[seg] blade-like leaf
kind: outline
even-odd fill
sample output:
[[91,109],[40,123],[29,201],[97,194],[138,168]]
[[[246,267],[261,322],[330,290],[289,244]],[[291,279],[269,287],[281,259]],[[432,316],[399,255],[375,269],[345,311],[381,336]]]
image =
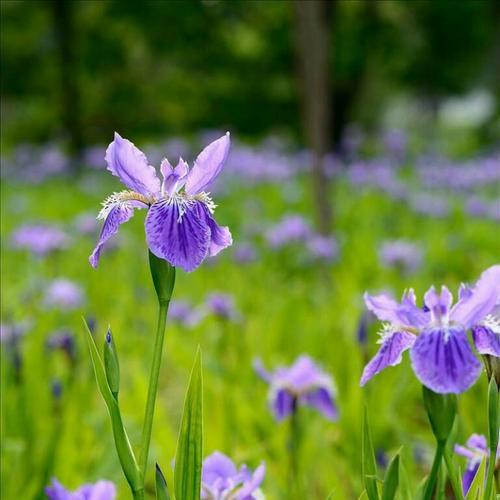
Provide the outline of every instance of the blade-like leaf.
[[399,482],[399,468],[400,458],[398,453],[393,459],[389,465],[384,479],[383,485],[382,500],[393,500],[395,497]]
[[406,469],[403,463],[402,456],[399,462],[399,493],[401,500],[413,500],[413,497],[408,476]]
[[479,467],[470,486],[466,496],[465,495],[465,500],[479,500],[482,496],[483,491],[484,487],[485,473],[485,467],[486,459],[483,458]]
[[123,424],[118,404],[112,393],[107,380],[104,366],[89,328],[84,318],[83,320],[87,333],[87,338],[97,383],[102,396],[106,404],[111,420],[112,427],[117,453],[124,473],[133,491],[142,490],[142,484],[140,472],[136,460]]
[[370,500],[378,500],[379,498],[377,487],[377,481],[376,476],[377,472],[376,463],[369,426],[367,409],[365,406],[364,414],[362,448],[362,469],[363,479],[367,495]]
[[202,456],[203,437],[202,414],[202,382],[201,351],[198,347],[185,400],[183,413],[177,448],[174,475],[174,489],[176,498],[180,500],[199,500],[201,488]]
[[168,488],[166,480],[160,468],[159,464],[156,464],[156,500],[170,500]]

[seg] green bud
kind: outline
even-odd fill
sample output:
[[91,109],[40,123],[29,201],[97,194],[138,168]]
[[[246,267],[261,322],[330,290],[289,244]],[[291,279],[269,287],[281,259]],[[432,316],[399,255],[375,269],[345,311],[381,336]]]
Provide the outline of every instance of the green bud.
[[432,429],[434,435],[438,442],[445,442],[450,434],[452,430],[456,414],[457,403],[455,394],[437,394],[423,385],[423,397],[424,403]]
[[155,477],[156,481],[156,500],[170,500],[170,497],[166,480],[162,472],[158,463],[156,465],[156,473]]
[[175,267],[171,266],[166,260],[158,258],[149,250],[149,259],[151,274],[158,299],[160,303],[166,303],[170,301],[175,282]]
[[500,386],[500,360],[498,357],[486,354],[482,356],[486,370],[488,379],[495,378],[497,386]]
[[109,327],[105,337],[104,352],[104,362],[107,381],[114,398],[117,399],[120,383],[120,370],[118,356],[111,332]]

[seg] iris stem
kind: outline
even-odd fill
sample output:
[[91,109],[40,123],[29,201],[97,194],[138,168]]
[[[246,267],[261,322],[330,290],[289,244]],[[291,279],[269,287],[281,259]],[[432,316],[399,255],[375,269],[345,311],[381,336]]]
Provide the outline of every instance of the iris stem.
[[169,303],[169,300],[159,301],[159,309],[157,326],[153,354],[153,360],[150,373],[149,384],[142,436],[142,444],[139,462],[143,480],[146,473],[153,421],[158,384],[164,340],[165,329]]
[[484,499],[487,500],[494,498],[493,483],[494,485],[494,475],[496,463],[496,450],[490,450],[489,458],[488,462],[487,475]]
[[431,471],[425,485],[423,496],[423,500],[432,500],[433,493],[438,475],[440,466],[442,461],[443,454],[445,449],[446,441],[441,440],[437,442],[437,446],[432,467]]

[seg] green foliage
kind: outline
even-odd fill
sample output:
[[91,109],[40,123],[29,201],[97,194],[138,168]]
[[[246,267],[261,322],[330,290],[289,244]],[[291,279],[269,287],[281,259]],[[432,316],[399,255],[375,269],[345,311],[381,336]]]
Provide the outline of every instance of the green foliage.
[[375,455],[373,447],[368,418],[368,412],[365,406],[363,425],[363,434],[362,457],[362,472],[365,486],[368,497],[371,500],[378,500],[377,473]]
[[395,496],[398,489],[399,482],[400,464],[400,456],[398,453],[392,460],[389,465],[384,478],[382,496],[382,500],[393,500]]
[[170,497],[167,484],[164,476],[158,464],[156,464],[155,471],[156,493],[156,500],[170,500]]

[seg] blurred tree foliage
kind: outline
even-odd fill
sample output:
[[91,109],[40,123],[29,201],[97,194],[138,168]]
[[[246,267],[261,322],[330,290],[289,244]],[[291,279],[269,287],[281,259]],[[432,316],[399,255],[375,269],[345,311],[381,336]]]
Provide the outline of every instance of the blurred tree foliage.
[[[185,134],[205,128],[228,128],[249,137],[257,137],[275,130],[288,132],[298,137],[300,130],[299,94],[296,77],[294,12],[291,2],[270,0],[184,0],[128,2],[59,0],[67,4],[73,19],[72,73],[79,98],[78,123],[85,143],[104,142],[115,128],[138,140]],[[333,143],[338,142],[346,123],[355,117],[374,122],[378,111],[393,90],[406,90],[434,102],[446,95],[464,92],[473,85],[493,82],[491,68],[495,55],[495,28],[498,18],[495,0],[417,0],[413,1],[337,0],[332,21],[331,79],[334,123]],[[58,54],[57,24],[52,1],[21,0],[1,2],[1,45],[2,147],[20,142],[47,140],[66,136],[62,108],[68,113],[61,81],[61,59]]]

